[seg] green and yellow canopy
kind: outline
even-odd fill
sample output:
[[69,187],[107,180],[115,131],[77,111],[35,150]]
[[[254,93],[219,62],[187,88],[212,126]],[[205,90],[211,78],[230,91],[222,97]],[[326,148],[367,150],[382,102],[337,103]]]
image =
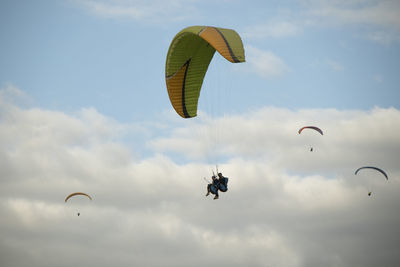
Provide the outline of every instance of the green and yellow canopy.
[[179,115],[184,118],[189,118],[197,116],[197,105],[203,80],[213,55],[217,51],[226,59],[233,63],[245,62],[245,58],[243,44],[241,38],[234,30],[207,26],[193,26],[184,29],[177,34],[172,41],[168,51],[166,63],[166,83],[169,96],[172,105]]

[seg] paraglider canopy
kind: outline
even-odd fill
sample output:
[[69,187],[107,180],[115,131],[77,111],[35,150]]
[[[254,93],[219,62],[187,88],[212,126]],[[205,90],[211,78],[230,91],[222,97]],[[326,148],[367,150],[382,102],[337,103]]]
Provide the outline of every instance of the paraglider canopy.
[[74,192],[76,193],[72,193],[65,198],[65,202],[69,201],[67,200],[74,196],[81,195],[88,197],[91,201],[92,200],[91,196],[85,193],[81,192]]
[[241,39],[235,30],[206,26],[191,26],[180,31],[174,38],[171,43],[167,54],[165,72],[166,82],[168,93],[172,106],[179,115],[184,118],[191,118],[197,116],[197,106],[201,88],[206,72],[216,50],[226,59],[232,63],[237,63],[244,62],[245,58],[243,44]]
[[381,169],[376,167],[370,166],[366,166],[358,168],[355,172],[355,174],[356,176],[358,172],[363,169],[373,169],[379,172],[384,175],[385,179],[386,178],[387,181],[388,179],[388,175]]
[[322,135],[323,135],[323,131],[319,128],[315,126],[307,126],[300,128],[298,132],[300,135],[301,133],[304,129],[312,129],[318,132]]

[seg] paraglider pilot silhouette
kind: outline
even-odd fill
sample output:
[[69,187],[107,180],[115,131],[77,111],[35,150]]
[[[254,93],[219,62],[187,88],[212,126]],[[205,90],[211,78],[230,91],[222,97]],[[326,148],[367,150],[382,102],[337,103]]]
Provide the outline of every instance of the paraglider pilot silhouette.
[[218,173],[218,179],[214,174],[212,177],[212,182],[207,185],[207,192],[206,196],[208,196],[210,193],[215,195],[214,199],[218,199],[219,198],[219,194],[218,191],[225,192],[228,190],[227,185],[229,179],[228,178],[223,176],[222,173]]

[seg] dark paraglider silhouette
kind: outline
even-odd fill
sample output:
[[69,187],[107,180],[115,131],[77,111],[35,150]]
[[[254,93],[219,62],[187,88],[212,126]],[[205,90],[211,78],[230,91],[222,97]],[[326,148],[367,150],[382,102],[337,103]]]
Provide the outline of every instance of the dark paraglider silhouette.
[[[79,196],[84,196],[90,199],[91,201],[92,199],[93,198],[89,195],[85,193],[81,192],[74,192],[76,193],[72,193],[66,197],[64,202],[67,203],[67,201],[72,197],[77,196],[81,195]],[[80,212],[79,213],[78,211],[77,216],[80,216]]]
[[[360,170],[365,169],[372,169],[377,171],[381,173],[386,179],[387,181],[388,179],[388,174],[387,176],[386,172],[379,168],[371,166],[364,166],[359,168],[355,171],[355,175],[357,175]],[[369,191],[368,194],[368,196],[371,196],[372,195],[372,191]]]
[[[314,130],[318,132],[322,135],[323,135],[323,131],[319,128],[315,126],[305,126],[301,128],[298,131],[299,134],[301,134],[304,129],[310,129]],[[314,149],[311,145],[310,150],[310,152],[313,152]]]

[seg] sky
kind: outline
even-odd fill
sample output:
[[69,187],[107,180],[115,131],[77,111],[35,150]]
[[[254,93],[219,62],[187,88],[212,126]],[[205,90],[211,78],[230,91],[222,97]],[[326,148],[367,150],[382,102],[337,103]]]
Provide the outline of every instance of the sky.
[[[400,216],[398,210],[400,199],[400,93],[398,87],[400,83],[400,2],[388,0],[209,1],[185,0],[55,0],[22,1],[1,0],[0,8],[0,265],[6,267],[72,266],[76,264],[88,266],[246,266],[291,267],[400,266]],[[170,103],[165,83],[165,61],[170,42],[181,29],[194,25],[207,25],[234,29],[243,39],[246,63],[232,64],[216,53],[206,74],[199,101],[198,117],[184,120],[176,114]],[[216,165],[229,178],[228,191],[217,200],[205,196],[207,183]],[[65,203],[65,196],[76,191],[87,192],[94,200],[77,197]],[[389,179],[372,170],[354,171],[361,166],[376,166],[386,171]],[[314,125],[323,129],[324,135],[308,129],[299,135],[297,131],[304,125]]]

